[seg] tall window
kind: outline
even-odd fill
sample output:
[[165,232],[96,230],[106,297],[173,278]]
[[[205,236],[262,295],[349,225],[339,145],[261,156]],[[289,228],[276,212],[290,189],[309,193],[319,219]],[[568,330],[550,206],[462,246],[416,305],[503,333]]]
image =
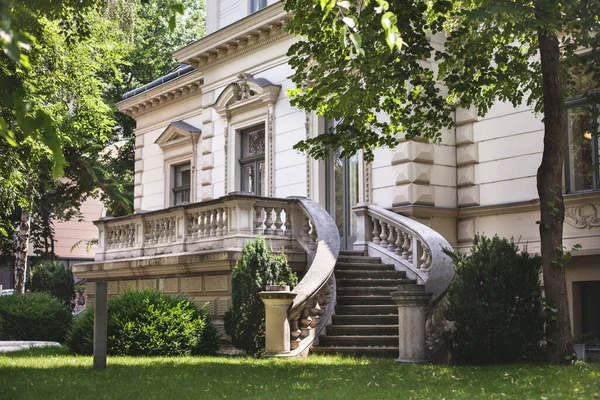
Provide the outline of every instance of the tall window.
[[241,190],[247,192],[257,195],[264,195],[265,181],[265,132],[264,125],[260,125],[255,127],[243,130],[241,133],[241,157],[239,161],[241,168]]
[[250,0],[249,3],[250,8],[249,12],[250,14],[260,10],[266,7],[267,3],[267,1],[265,0]]
[[598,114],[600,106],[591,100],[589,94],[596,92],[599,88],[593,74],[584,68],[580,68],[573,73],[567,92],[570,99],[565,103],[567,149],[565,163],[566,188],[569,193],[600,189],[600,177],[599,156],[600,148],[599,137],[596,133],[598,129]]
[[191,174],[191,170],[190,163],[188,162],[186,163],[177,165],[173,167],[173,189],[172,187],[173,195],[173,205],[178,205],[185,204],[190,202]]

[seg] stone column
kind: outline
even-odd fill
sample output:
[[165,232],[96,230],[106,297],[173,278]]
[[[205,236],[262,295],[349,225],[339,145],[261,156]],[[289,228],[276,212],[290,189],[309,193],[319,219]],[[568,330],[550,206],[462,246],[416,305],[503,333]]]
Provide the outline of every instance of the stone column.
[[265,328],[266,342],[265,349],[268,354],[290,353],[290,328],[288,318],[288,310],[297,294],[290,292],[289,286],[267,286],[266,291],[258,293],[265,305],[265,315],[266,319],[265,323],[266,329]]
[[401,363],[422,363],[427,361],[425,340],[426,338],[426,330],[425,332],[427,306],[431,297],[432,293],[428,292],[424,292],[424,285],[401,285],[397,291],[391,293],[392,298],[398,306],[399,326],[399,356],[395,361]]
[[107,342],[107,304],[108,300],[107,287],[107,282],[96,282],[95,304],[94,311],[94,325],[93,348],[93,369],[106,369]]

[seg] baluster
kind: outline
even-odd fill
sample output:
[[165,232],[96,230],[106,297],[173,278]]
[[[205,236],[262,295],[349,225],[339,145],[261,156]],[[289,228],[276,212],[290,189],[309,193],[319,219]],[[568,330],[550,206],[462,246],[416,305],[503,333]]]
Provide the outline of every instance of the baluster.
[[373,238],[372,240],[374,244],[379,245],[381,240],[379,236],[380,234],[379,221],[374,217],[372,217],[373,226],[373,230],[372,232]]
[[169,220],[169,238],[171,242],[175,241],[176,239],[176,219],[175,217],[171,217]]
[[308,307],[305,307],[302,311],[302,316],[301,320],[300,320],[302,324],[300,337],[303,339],[309,336],[312,329],[311,327],[312,321],[312,319],[310,315],[310,311]]
[[266,235],[270,235],[274,234],[273,225],[273,220],[272,215],[274,208],[272,207],[267,207],[265,208],[266,214],[265,227],[264,234]]
[[406,260],[409,260],[411,252],[410,253],[411,245],[411,241],[410,237],[408,233],[403,232],[404,242],[402,246],[402,250],[403,250],[402,254],[402,258]]
[[224,209],[220,208],[216,210],[217,224],[217,228],[216,230],[217,236],[223,236],[224,226],[223,213]]
[[197,237],[198,218],[197,213],[190,213],[188,219],[188,223],[187,230],[188,238],[194,239],[198,238]]
[[159,222],[158,220],[154,220],[151,222],[152,226],[152,238],[153,244],[157,244],[160,236],[160,231]]
[[387,241],[388,235],[386,231],[387,225],[385,222],[380,221],[381,226],[380,241],[380,245],[385,248],[386,248],[388,243]]
[[285,229],[285,236],[291,237],[292,236],[291,221],[291,214],[290,209],[284,209],[285,215],[285,221],[284,225]]
[[203,234],[204,225],[202,212],[198,212],[194,214],[194,221],[195,225],[194,234],[194,239],[198,239],[202,238]]
[[213,237],[217,235],[217,230],[218,226],[217,221],[217,211],[218,210],[214,209],[210,211],[211,223],[211,225],[210,236]]
[[263,207],[259,206],[257,206],[253,208],[255,212],[254,219],[254,233],[260,235],[264,234],[263,225],[263,217],[262,213]]
[[124,247],[125,237],[125,233],[123,227],[119,227],[118,230],[118,247],[120,248]]
[[291,320],[290,333],[291,340],[290,338],[290,349],[293,350],[299,347],[301,340],[299,337],[301,335],[301,331],[299,328],[299,322],[300,314],[295,315]]
[[227,235],[229,232],[229,227],[228,223],[229,215],[228,213],[229,209],[227,208],[223,208],[222,211],[223,229],[223,235]]
[[133,247],[135,244],[135,226],[134,224],[130,224],[129,227],[129,247]]
[[303,242],[308,243],[310,238],[309,231],[310,233],[310,226],[309,219],[305,216],[303,220],[302,231],[301,237]]
[[283,210],[282,208],[276,208],[274,209],[276,218],[274,224],[275,228],[274,233],[275,235],[282,236],[283,234],[283,229],[281,228],[283,224],[283,222],[281,218],[281,214]]
[[316,328],[316,326],[318,326],[320,320],[321,308],[319,303],[317,299],[315,299],[317,298],[313,299],[313,305],[310,309],[310,314],[312,319],[311,326],[312,329]]
[[399,256],[401,256],[403,248],[404,238],[403,232],[402,232],[400,228],[396,227],[395,229],[396,231],[395,254]]
[[395,244],[396,238],[395,240],[394,233],[395,229],[393,226],[389,225],[388,224],[389,235],[387,241],[388,239],[388,243],[387,250],[391,252],[395,252],[396,245]]
[[423,253],[421,259],[421,263],[420,267],[424,272],[428,272],[430,268],[431,264],[431,254],[428,249],[424,245],[423,247]]
[[203,213],[204,227],[203,233],[203,237],[206,238],[210,237],[211,223],[210,215],[210,211],[204,211]]
[[310,220],[311,229],[309,237],[309,248],[312,248],[310,249],[315,250],[317,247],[317,237],[316,226]]

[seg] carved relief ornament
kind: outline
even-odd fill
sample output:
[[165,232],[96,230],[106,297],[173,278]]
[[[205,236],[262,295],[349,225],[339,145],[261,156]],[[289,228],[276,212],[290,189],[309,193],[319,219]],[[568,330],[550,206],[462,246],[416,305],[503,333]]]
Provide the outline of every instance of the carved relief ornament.
[[565,208],[565,222],[572,226],[580,229],[596,227],[600,227],[600,213],[599,211],[600,205],[596,205],[588,203],[578,206]]

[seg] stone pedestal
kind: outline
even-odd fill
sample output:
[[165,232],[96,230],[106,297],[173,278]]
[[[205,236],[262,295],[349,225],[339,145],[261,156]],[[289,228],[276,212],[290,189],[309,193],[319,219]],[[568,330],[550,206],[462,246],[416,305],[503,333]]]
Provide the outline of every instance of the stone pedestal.
[[107,345],[107,304],[108,300],[107,287],[107,282],[96,282],[95,302],[94,313],[94,325],[93,348],[93,369],[106,369]]
[[426,330],[425,332],[427,306],[432,294],[419,289],[424,287],[415,285],[413,290],[405,290],[401,289],[391,293],[392,298],[398,306],[399,326],[399,356],[395,361],[402,363],[422,363],[427,361],[425,340],[426,338]]
[[271,287],[267,286],[266,291],[258,293],[265,305],[266,342],[265,347],[266,353],[271,354],[289,353],[290,349],[290,328],[288,318],[288,310],[297,294],[289,292],[289,287],[275,286]]

